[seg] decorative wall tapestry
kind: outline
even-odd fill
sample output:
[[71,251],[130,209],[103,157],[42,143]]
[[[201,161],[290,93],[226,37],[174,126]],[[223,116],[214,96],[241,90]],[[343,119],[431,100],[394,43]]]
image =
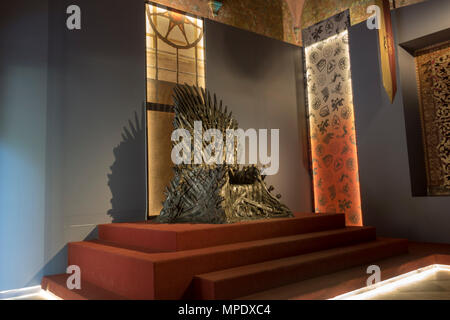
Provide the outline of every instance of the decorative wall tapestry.
[[348,30],[346,30],[349,25],[349,12],[345,11],[329,19],[304,30],[303,37],[305,44],[305,58],[307,83],[308,113],[311,144],[311,151],[315,205],[315,212],[345,212],[347,225],[362,225],[360,191],[358,173],[358,163],[356,143],[350,63]]
[[450,42],[430,50],[421,51],[416,57],[416,67],[421,113],[427,175],[428,191],[428,195],[450,195],[450,108],[449,104],[450,100]]
[[[377,5],[381,10],[381,22],[379,32],[379,44],[381,60],[381,70],[383,78],[383,85],[392,103],[396,93],[396,77],[395,54],[395,49],[391,21],[390,10],[392,7],[392,1],[386,0],[361,0],[357,1],[351,0],[334,1],[328,0],[308,0],[303,8],[302,21],[303,28],[308,27],[320,21],[328,21],[326,19],[339,12],[343,12],[349,8],[350,24],[353,25],[361,22],[367,20],[371,14],[367,12],[367,7],[371,5]],[[308,46],[307,45],[304,39],[304,46]]]
[[327,39],[328,38],[336,35],[348,29],[350,25],[350,19],[348,10],[340,13],[329,19],[320,22],[308,28],[303,31],[303,43],[305,48],[311,45]]

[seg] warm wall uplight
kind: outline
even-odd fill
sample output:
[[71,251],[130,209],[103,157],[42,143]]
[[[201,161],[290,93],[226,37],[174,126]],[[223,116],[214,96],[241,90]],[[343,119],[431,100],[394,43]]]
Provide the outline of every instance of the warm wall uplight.
[[357,151],[350,63],[348,30],[311,45],[305,48],[307,77],[309,125],[310,131],[313,177],[315,212],[345,212],[347,225],[362,225],[362,220]]
[[187,84],[205,87],[205,56],[203,20],[169,9],[150,4],[146,4],[146,40],[147,76],[147,142],[148,156],[147,160],[148,166],[148,215],[158,215],[162,207],[162,203],[165,199],[164,191],[173,176],[171,156],[171,139],[173,116],[172,108],[173,104],[172,93],[176,84]]
[[17,289],[2,291],[0,293],[0,300],[63,300],[49,291],[42,289],[40,285],[37,286],[28,287]]
[[[203,30],[203,20],[155,6],[148,4],[146,9],[147,63],[147,78],[157,80],[173,83],[187,83],[191,85],[205,86],[205,70]],[[150,98],[154,95],[150,93]]]

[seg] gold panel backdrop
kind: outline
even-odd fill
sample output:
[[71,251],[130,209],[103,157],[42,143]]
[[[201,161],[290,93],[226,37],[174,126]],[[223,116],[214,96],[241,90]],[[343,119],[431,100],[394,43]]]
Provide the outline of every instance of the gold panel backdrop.
[[148,110],[147,113],[147,127],[151,128],[151,132],[148,136],[148,190],[149,196],[148,211],[149,215],[159,215],[165,196],[163,192],[173,177],[170,150],[171,152],[171,141],[172,127],[171,125],[174,117],[174,113]]
[[147,157],[148,179],[148,216],[159,215],[165,196],[164,192],[173,177],[171,154],[172,147],[171,136],[173,128],[173,89],[177,83],[195,85],[205,87],[205,69],[203,31],[203,20],[186,15],[158,6],[146,4],[146,39],[147,75],[147,145],[148,153]]

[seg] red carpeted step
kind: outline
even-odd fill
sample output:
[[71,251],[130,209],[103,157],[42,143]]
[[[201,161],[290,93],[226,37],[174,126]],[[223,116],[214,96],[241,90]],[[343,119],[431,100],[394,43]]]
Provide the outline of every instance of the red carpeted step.
[[[187,297],[192,294],[190,286],[194,275],[265,261],[326,249],[374,240],[375,236],[375,229],[371,227],[349,227],[347,228],[259,240],[235,243],[219,246],[190,250],[160,253],[149,253],[100,242],[81,242],[69,244],[69,264],[74,264],[80,266],[83,279],[120,295],[133,299],[176,299]],[[211,230],[209,236],[214,239],[216,230]]]
[[86,281],[82,281],[81,285],[81,289],[75,289],[71,290],[67,288],[67,283],[68,274],[61,274],[48,276],[43,277],[41,284],[42,289],[46,290],[63,299],[68,300],[124,300],[125,298],[114,293],[103,289]]
[[220,224],[216,225],[206,224],[167,224],[145,223],[124,223],[104,224],[98,226],[99,239],[124,245],[143,248],[147,251],[161,252],[166,251],[180,251],[222,245],[231,243],[257,240],[298,234],[336,229],[345,227],[345,216],[341,214],[304,214],[298,213],[292,218],[268,219],[229,224]]
[[195,277],[193,285],[196,298],[205,299],[232,299],[286,284],[333,272],[350,267],[374,261],[407,252],[407,241],[400,239],[379,239],[372,242],[322,251],[249,265],[199,275]]

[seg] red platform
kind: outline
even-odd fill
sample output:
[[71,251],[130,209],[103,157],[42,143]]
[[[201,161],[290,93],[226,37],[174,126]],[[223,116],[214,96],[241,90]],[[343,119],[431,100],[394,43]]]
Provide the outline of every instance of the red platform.
[[293,218],[262,220],[225,225],[130,223],[99,225],[99,240],[69,243],[69,265],[80,265],[82,276],[82,290],[68,290],[65,286],[66,275],[46,276],[42,282],[42,287],[63,298],[72,299],[227,299],[236,298],[289,283],[329,273],[350,267],[407,252],[407,241],[395,239],[377,239],[373,227],[346,227],[344,214],[298,214]]

